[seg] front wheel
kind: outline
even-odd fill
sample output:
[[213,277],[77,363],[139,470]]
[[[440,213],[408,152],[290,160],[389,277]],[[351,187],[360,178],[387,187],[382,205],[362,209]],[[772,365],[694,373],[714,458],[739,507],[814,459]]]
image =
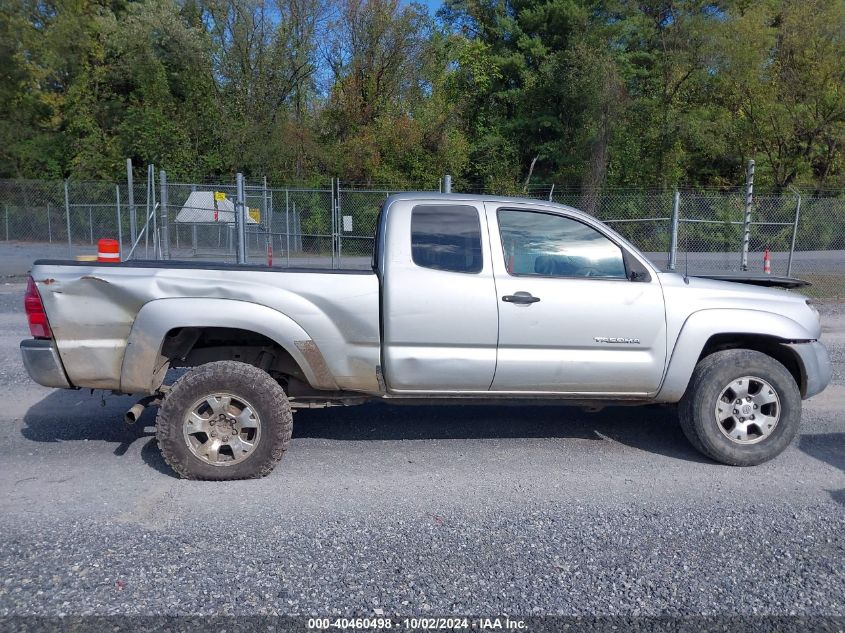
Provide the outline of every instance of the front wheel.
[[164,459],[173,470],[185,479],[226,480],[263,477],[271,472],[287,450],[292,434],[292,412],[287,398],[280,385],[265,372],[248,364],[232,361],[221,361],[205,364],[190,370],[175,383],[159,409],[156,424],[157,440]]
[[744,466],[756,465],[774,458],[789,446],[799,429],[801,414],[801,396],[794,378],[780,362],[760,352],[742,349],[720,351],[705,357],[696,367],[686,392],[680,403],[679,413],[682,429],[692,444],[701,452],[715,460],[729,465]]

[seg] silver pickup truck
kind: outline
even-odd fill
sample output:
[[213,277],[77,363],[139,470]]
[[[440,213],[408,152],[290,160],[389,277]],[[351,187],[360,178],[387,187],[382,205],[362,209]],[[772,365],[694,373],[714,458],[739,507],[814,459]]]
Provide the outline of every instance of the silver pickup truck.
[[[147,396],[126,415],[133,420],[147,403],[158,403],[157,440],[166,460],[182,477],[218,480],[264,476],[282,459],[290,441],[295,408],[359,404],[375,397],[412,405],[435,400],[536,403],[554,401],[586,407],[678,403],[680,424],[693,446],[711,458],[730,465],[754,465],[775,457],[789,445],[799,429],[802,401],[825,389],[832,372],[820,335],[819,314],[805,297],[791,291],[660,272],[630,243],[592,217],[568,207],[526,199],[419,193],[390,196],[382,207],[371,270],[282,269],[202,262],[135,261],[109,264],[41,260],[34,264],[25,303],[33,337],[21,343],[24,362],[33,380],[48,387],[102,389]],[[171,384],[164,384],[169,369],[189,368]]]

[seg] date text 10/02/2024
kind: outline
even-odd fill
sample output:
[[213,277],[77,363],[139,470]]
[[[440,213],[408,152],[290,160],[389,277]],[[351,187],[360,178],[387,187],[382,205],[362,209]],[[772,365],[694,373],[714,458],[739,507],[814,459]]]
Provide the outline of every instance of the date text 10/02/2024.
[[406,618],[372,617],[370,618],[309,618],[306,624],[306,628],[312,630],[328,630],[332,629],[345,630],[383,630],[388,629],[425,630],[526,630],[526,623],[522,620],[505,617],[479,618],[453,617],[416,617]]

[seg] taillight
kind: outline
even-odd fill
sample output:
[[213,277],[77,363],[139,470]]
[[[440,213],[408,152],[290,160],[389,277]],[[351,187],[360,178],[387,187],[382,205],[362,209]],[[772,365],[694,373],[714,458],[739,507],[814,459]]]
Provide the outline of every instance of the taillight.
[[36,338],[53,338],[44,308],[40,295],[34,281],[30,276],[28,282],[24,300],[24,304],[31,334]]

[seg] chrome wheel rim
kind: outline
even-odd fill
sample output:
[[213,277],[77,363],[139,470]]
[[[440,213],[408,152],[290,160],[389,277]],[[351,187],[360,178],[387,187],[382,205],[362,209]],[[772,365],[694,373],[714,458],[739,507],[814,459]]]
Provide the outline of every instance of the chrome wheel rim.
[[776,428],[780,417],[781,407],[777,391],[766,381],[758,377],[744,376],[734,380],[723,389],[716,403],[715,414],[717,425],[724,436],[735,443],[745,445],[758,443],[770,435]]
[[226,393],[215,393],[197,400],[189,410],[183,424],[183,435],[190,452],[201,461],[214,466],[229,466],[242,462],[254,452],[260,440],[261,427],[260,419],[253,406],[243,398]]

